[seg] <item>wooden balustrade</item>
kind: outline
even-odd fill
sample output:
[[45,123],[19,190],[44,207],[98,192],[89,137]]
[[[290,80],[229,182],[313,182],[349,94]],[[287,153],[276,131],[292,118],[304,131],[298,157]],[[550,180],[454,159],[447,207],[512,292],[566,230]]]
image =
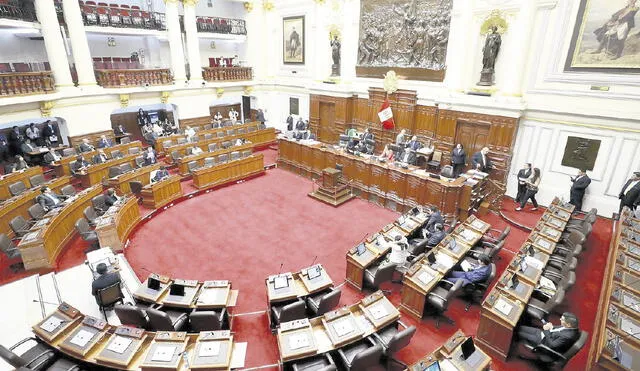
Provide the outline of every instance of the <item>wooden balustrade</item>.
[[48,70],[43,72],[22,72],[0,73],[0,96],[13,96],[39,94],[44,94],[54,92],[54,82],[52,73]]
[[216,81],[231,81],[252,80],[252,67],[203,67],[203,78],[207,81],[211,82]]
[[162,68],[160,69],[134,69],[130,70],[114,69],[100,69],[96,70],[96,78],[99,85],[106,88],[132,87],[136,87],[148,85],[168,85],[172,83],[172,77],[169,69]]

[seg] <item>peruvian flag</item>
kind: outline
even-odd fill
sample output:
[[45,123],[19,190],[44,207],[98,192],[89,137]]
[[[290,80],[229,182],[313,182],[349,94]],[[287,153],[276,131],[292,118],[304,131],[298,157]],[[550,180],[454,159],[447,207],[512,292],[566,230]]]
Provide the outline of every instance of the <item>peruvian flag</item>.
[[379,118],[382,123],[383,128],[389,130],[394,129],[395,125],[393,118],[393,114],[388,99],[385,99],[378,113]]

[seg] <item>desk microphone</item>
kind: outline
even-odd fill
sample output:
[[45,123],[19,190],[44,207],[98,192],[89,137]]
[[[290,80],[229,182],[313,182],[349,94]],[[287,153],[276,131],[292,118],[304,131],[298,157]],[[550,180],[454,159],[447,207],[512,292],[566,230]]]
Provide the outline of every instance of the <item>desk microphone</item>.
[[356,245],[356,246],[363,242],[369,235],[371,233],[367,232],[364,236]]
[[38,303],[48,304],[50,305],[59,306],[60,304],[61,303],[56,303],[45,301],[34,299],[31,301]]
[[280,268],[279,267],[278,277],[280,275],[282,270],[283,266],[284,263],[282,261]]
[[309,267],[313,266],[318,256],[316,255],[313,260],[311,264],[310,266],[309,264]]

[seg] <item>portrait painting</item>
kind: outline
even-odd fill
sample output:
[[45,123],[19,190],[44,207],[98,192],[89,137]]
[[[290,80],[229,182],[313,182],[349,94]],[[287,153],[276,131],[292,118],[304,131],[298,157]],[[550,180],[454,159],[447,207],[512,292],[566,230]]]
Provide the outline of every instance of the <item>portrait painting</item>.
[[305,20],[304,16],[296,16],[294,17],[287,17],[283,18],[283,64],[305,64]]
[[566,71],[582,71],[620,73],[640,73],[640,29],[635,25],[640,4],[640,0],[580,0],[580,5],[568,55],[565,67]]

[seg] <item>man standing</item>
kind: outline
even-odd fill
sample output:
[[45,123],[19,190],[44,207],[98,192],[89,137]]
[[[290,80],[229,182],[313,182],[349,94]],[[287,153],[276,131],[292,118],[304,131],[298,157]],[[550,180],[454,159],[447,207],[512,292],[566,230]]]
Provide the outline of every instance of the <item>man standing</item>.
[[515,199],[516,203],[520,203],[526,192],[526,180],[531,176],[532,168],[531,163],[525,163],[524,167],[518,171],[517,177],[518,179],[518,183],[517,194]]
[[472,157],[473,168],[480,171],[485,173],[490,171],[492,167],[492,162],[488,157],[489,149],[485,146],[480,152],[476,152]]
[[577,341],[580,336],[580,332],[578,328],[578,320],[574,313],[564,312],[560,319],[561,326],[554,327],[552,323],[548,322],[544,323],[542,329],[526,326],[519,326],[518,331],[519,338],[525,340],[535,346],[540,345],[544,345],[559,353],[564,353]]
[[575,211],[582,211],[582,203],[586,189],[589,185],[591,183],[591,179],[586,175],[586,170],[580,169],[576,177],[570,177],[572,184],[570,191],[570,199],[569,203],[575,206]]
[[289,38],[290,58],[294,58],[297,50],[300,45],[300,37],[298,33],[296,32],[295,27],[293,27]]
[[23,153],[21,151],[21,146],[25,139],[17,126],[13,126],[8,138],[10,153],[13,156]]
[[266,120],[265,119],[264,113],[262,109],[258,109],[256,115],[256,120],[262,124],[263,125],[264,125]]
[[400,146],[404,145],[405,139],[406,130],[404,129],[402,129],[396,137],[395,142],[395,144]]
[[634,172],[632,178],[627,181],[623,187],[619,195],[619,199],[621,200],[620,205],[619,212],[625,206],[629,207],[633,211],[637,205],[640,204],[640,172]]
[[40,138],[40,130],[36,127],[34,123],[30,123],[29,127],[26,130],[26,137],[34,143],[39,144]]
[[51,147],[57,147],[59,143],[59,136],[57,130],[51,123],[51,121],[46,121],[46,124],[42,131],[42,135],[44,139],[46,144]]
[[104,263],[99,263],[96,267],[96,271],[100,276],[92,282],[92,294],[95,298],[97,303],[99,304],[98,297],[98,291],[119,283],[121,282],[121,278],[118,272],[113,272],[109,273],[107,265]]
[[466,154],[462,144],[458,143],[452,152],[451,160],[453,167],[454,171],[453,173],[455,179],[461,174],[463,170],[466,165]]

